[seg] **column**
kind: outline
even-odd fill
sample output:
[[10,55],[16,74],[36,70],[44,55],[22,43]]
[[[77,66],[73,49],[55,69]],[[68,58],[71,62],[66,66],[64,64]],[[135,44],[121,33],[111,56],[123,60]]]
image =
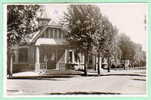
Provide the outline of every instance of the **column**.
[[81,53],[78,53],[79,58],[78,61],[78,68],[82,67],[81,66],[81,60],[82,56],[81,58]]
[[85,58],[84,53],[81,53],[81,64],[80,66],[83,70],[84,68],[84,64]]
[[95,60],[96,64],[95,66],[96,68],[97,71],[98,63],[98,57],[96,56],[95,58],[96,62]]
[[67,53],[68,53],[67,49],[65,49],[65,65],[67,62]]
[[103,62],[102,63],[102,59],[104,58],[100,57],[100,71],[104,71],[103,70],[102,66],[101,66]]
[[40,70],[40,65],[39,56],[40,58],[39,53],[39,48],[40,47],[36,46],[36,59],[35,68],[35,72],[39,72]]
[[75,57],[74,50],[72,50],[72,63],[75,63]]
[[82,61],[83,65],[85,60],[85,55],[83,53],[83,63]]

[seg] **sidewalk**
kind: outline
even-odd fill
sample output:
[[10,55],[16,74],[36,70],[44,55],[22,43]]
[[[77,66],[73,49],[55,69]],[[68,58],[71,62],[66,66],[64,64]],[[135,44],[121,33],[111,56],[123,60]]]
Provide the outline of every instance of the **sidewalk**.
[[[79,74],[57,74],[59,75],[55,74],[51,74],[47,73],[48,74],[42,73],[38,73],[30,71],[28,72],[24,72],[14,73],[12,77],[8,79],[27,79],[42,78],[55,78],[70,77],[78,76],[82,75],[83,77],[83,72],[79,72]],[[122,75],[120,74],[125,75],[123,74],[127,75],[129,74],[135,76],[136,74],[139,75],[144,75],[147,73],[143,70],[112,70],[109,72],[106,71],[108,70],[104,70],[100,72],[100,76],[104,76],[115,75]],[[97,71],[91,70],[89,70],[88,73],[87,77],[88,76],[98,76]]]

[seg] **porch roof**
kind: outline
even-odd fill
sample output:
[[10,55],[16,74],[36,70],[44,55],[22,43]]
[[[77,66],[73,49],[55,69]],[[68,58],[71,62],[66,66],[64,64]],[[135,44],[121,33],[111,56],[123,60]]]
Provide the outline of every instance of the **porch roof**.
[[41,38],[37,39],[36,43],[34,44],[38,46],[39,45],[68,45],[68,42],[64,39],[56,39],[44,38]]

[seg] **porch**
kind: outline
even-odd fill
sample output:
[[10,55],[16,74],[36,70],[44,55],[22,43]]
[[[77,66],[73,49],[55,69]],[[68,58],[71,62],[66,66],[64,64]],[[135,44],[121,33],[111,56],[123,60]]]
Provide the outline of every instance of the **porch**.
[[35,72],[42,73],[48,73],[53,74],[62,73],[67,74],[65,73],[70,73],[70,71],[73,72],[75,70],[83,69],[84,63],[84,55],[83,55],[80,53],[76,54],[74,49],[69,48],[65,46],[59,46],[42,45],[40,46],[36,46],[35,63]]

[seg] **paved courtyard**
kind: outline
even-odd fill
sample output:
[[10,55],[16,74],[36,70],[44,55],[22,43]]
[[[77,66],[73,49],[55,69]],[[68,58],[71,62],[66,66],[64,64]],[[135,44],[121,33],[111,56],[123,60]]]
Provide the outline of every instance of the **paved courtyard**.
[[111,71],[110,73],[104,72],[102,76],[96,76],[95,73],[89,73],[89,76],[85,76],[75,75],[69,77],[53,78],[30,79],[7,79],[7,83],[6,87],[7,91],[7,95],[11,96],[16,95],[45,95],[60,94],[64,95],[69,94],[86,94],[109,95],[145,95],[146,93],[146,74],[145,70],[127,70],[125,71]]

